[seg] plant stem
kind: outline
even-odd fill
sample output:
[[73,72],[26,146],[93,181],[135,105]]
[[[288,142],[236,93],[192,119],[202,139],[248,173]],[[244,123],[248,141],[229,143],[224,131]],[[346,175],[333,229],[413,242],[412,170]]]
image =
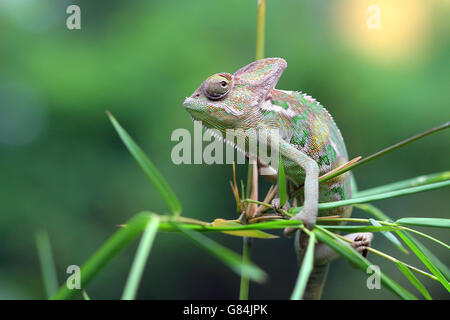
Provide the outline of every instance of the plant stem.
[[256,38],[256,60],[263,59],[264,57],[265,30],[266,10],[266,1],[264,0],[258,0],[257,9],[257,15]]
[[[239,299],[242,300],[248,300],[249,292],[249,278],[246,276],[242,274],[241,277],[240,288]],[[251,251],[252,239],[247,237],[243,237],[243,254],[242,252],[243,259],[243,263],[250,263],[251,259],[250,260]]]
[[[258,0],[257,9],[256,43],[256,51],[255,56],[256,60],[264,58],[265,23],[266,7],[265,0]],[[250,163],[248,168],[247,191],[247,196],[257,201],[258,197],[257,187],[258,183],[258,175],[257,164],[252,164]],[[241,275],[240,294],[239,296],[240,300],[247,300],[249,291],[249,279],[242,274]],[[243,240],[243,262],[250,262],[252,238],[244,237]],[[249,218],[253,218],[256,213],[256,205],[248,205],[246,209],[247,213],[246,222]]]

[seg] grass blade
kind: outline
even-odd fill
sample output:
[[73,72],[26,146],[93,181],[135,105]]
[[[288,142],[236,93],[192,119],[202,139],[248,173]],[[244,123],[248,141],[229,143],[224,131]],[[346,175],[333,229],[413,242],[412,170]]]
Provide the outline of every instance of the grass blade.
[[431,236],[413,229],[404,227],[402,227],[402,229],[410,232],[415,233],[424,237],[441,245],[448,249],[450,249],[450,246],[443,242]]
[[[416,245],[429,259],[444,275],[446,279],[450,279],[450,269],[438,258],[422,244],[419,240],[415,239],[412,235],[405,233],[405,236],[409,237]],[[355,206],[365,211],[373,216],[379,220],[392,221],[392,219],[380,210],[372,205],[368,204],[360,204]],[[400,233],[404,233],[404,231],[397,231]]]
[[[416,187],[407,188],[399,190],[367,196],[332,202],[322,203],[319,204],[319,210],[325,210],[333,208],[369,202],[386,199],[403,196],[436,189],[450,186],[450,180],[447,181],[439,182]],[[291,213],[297,213],[301,211],[303,207],[297,207],[290,210]]]
[[429,293],[425,287],[409,269],[402,262],[398,261],[397,265],[399,269],[405,276],[418,290],[427,300],[432,300],[432,299]]
[[107,112],[107,114],[110,120],[121,139],[128,149],[129,151],[141,167],[157,190],[168,205],[171,211],[175,215],[180,215],[182,210],[181,205],[177,197],[163,177],[138,145],[134,141],[118,122],[111,113]]
[[[144,212],[136,215],[126,223],[126,227],[120,229],[102,245],[100,249],[96,251],[92,257],[81,267],[81,288],[85,288],[88,283],[98,274],[98,272],[104,268],[108,262],[120,252],[144,230],[151,216],[149,213]],[[68,289],[64,283],[53,298],[54,299],[61,300],[70,299],[80,291]]]
[[430,260],[418,247],[410,237],[409,238],[407,232],[396,232],[399,236],[408,246],[416,255],[427,267],[438,279],[445,288],[449,291],[450,291],[450,285],[443,275],[439,270]]
[[305,255],[299,273],[294,290],[293,290],[290,300],[300,300],[303,296],[308,280],[313,269],[314,263],[314,258],[315,236],[315,231],[311,232],[308,244]]
[[280,208],[283,207],[286,202],[287,199],[286,182],[283,163],[281,153],[280,154],[279,159],[278,178],[278,187],[280,198]]
[[[408,251],[404,248],[402,244],[391,232],[387,231],[381,231],[382,234],[392,243],[401,251],[405,253],[408,253]],[[382,225],[373,219],[371,218],[368,220],[370,221],[372,225],[376,226],[381,227]]]
[[406,218],[402,218],[397,220],[396,222],[397,224],[406,225],[418,226],[429,227],[446,228],[450,228],[450,219],[438,218],[422,218],[408,217]]
[[58,290],[58,282],[52,252],[50,240],[47,232],[40,230],[36,232],[36,242],[37,248],[41,269],[43,279],[47,298],[51,298]]
[[406,139],[373,154],[349,166],[337,171],[331,175],[327,176],[326,179],[320,181],[322,182],[326,181],[342,174],[359,166],[371,161],[384,155],[399,148],[417,140],[425,137],[433,133],[446,129],[450,127],[450,122],[447,122],[437,127],[433,128],[421,133]]
[[134,300],[138,289],[139,285],[145,266],[147,259],[153,243],[155,237],[158,230],[159,220],[158,216],[154,215],[150,218],[148,223],[144,232],[131,268],[122,297],[122,300]]
[[83,299],[86,300],[91,300],[91,298],[90,298],[85,290],[83,290],[82,293]]
[[[316,225],[316,233],[318,240],[324,243],[337,252],[342,256],[348,260],[356,267],[365,273],[367,269],[371,264],[368,260],[363,257],[347,244],[329,232],[319,226]],[[417,299],[417,298],[383,273],[381,273],[381,282],[390,290],[401,298],[403,299],[412,300]]]
[[419,186],[437,182],[445,181],[450,179],[450,171],[441,172],[427,175],[418,176],[414,178],[401,181],[373,188],[367,189],[363,191],[358,191],[353,197],[361,197],[381,193],[393,191],[401,189]]
[[243,275],[254,281],[262,283],[266,280],[267,276],[265,272],[258,267],[252,263],[248,261],[243,261],[242,256],[221,245],[205,236],[201,234],[182,227],[176,224],[173,224],[178,228],[189,238],[201,247],[209,252],[229,267],[235,272],[239,275]]

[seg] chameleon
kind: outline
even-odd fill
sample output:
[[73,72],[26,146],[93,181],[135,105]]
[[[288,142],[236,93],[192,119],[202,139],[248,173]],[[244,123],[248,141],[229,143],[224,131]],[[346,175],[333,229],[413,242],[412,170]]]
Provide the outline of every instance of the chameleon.
[[[303,203],[303,209],[291,219],[301,220],[306,228],[312,230],[316,223],[317,216],[331,216],[350,217],[352,210],[351,206],[330,209],[318,212],[318,203],[349,199],[356,188],[355,181],[350,171],[319,184],[320,176],[348,162],[348,156],[343,137],[334,120],[325,108],[315,99],[302,92],[274,89],[287,65],[283,58],[265,58],[251,63],[241,68],[233,74],[227,73],[217,73],[207,78],[183,104],[193,120],[200,121],[205,128],[218,130],[225,137],[227,129],[255,129],[254,139],[258,139],[258,145],[270,146],[268,141],[257,136],[256,130],[278,130],[278,138],[272,138],[270,148],[276,148],[281,155],[289,188],[293,189],[303,186],[304,192],[293,199],[293,203]],[[320,299],[324,286],[330,263],[339,257],[337,253],[323,243],[319,243],[315,246],[314,259],[314,267],[305,290],[303,299]],[[355,233],[344,236],[352,241],[352,247],[365,257],[372,240],[372,233]],[[300,264],[306,250],[307,236],[298,230],[295,241]],[[273,181],[277,178],[277,170],[266,163],[258,162],[258,167],[269,167],[274,174],[263,176]],[[286,227],[284,232],[288,237],[297,230]],[[272,202],[277,210],[280,201],[276,199]],[[231,145],[235,141],[225,141]]]

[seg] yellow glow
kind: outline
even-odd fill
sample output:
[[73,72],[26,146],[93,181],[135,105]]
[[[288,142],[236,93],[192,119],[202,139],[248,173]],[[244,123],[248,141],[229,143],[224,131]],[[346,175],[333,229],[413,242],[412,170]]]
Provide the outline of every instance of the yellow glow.
[[[414,56],[420,55],[426,47],[430,17],[430,1],[426,0],[375,0],[371,1],[357,0],[351,0],[347,1],[342,1],[338,8],[338,27],[345,40],[364,53],[376,58],[386,60],[397,60]],[[376,11],[379,7],[379,29],[376,28]],[[366,9],[370,6],[374,6],[374,10],[368,13]]]

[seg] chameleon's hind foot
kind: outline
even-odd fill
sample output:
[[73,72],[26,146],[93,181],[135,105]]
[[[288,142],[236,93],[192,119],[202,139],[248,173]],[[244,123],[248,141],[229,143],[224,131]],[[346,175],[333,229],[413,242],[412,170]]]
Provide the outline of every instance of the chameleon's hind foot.
[[371,242],[373,237],[373,233],[356,233],[348,236],[350,236],[349,238],[353,238],[353,243],[351,243],[351,246],[359,253],[364,257],[367,257],[368,251],[367,249],[371,246]]

